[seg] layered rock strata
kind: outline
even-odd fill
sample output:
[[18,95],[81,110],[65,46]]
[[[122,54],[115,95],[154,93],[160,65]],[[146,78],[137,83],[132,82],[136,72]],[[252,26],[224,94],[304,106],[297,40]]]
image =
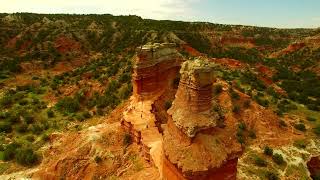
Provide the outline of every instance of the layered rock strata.
[[155,44],[151,45],[147,45],[137,48],[137,54],[134,58],[135,65],[134,66],[134,70],[132,78],[133,88],[133,94],[130,99],[130,103],[123,115],[123,118],[121,124],[131,135],[136,143],[141,144],[142,152],[147,160],[156,166],[161,172],[162,164],[162,136],[156,124],[156,117],[152,112],[152,108],[155,101],[172,85],[174,80],[178,74],[183,58],[174,47],[174,44]]
[[137,48],[137,54],[134,59],[135,63],[133,75],[133,92],[134,96],[141,98],[151,98],[160,93],[164,91],[167,87],[171,85],[172,81],[176,76],[180,68],[182,60],[181,56],[174,47],[174,44],[164,43],[166,44],[159,44],[147,45]]
[[163,138],[163,148],[164,152],[163,169],[163,176],[167,179],[235,179],[236,175],[237,158],[242,151],[241,146],[237,141],[234,135],[236,131],[236,127],[231,123],[223,129],[216,127],[217,121],[219,117],[213,110],[214,101],[212,97],[212,85],[214,80],[213,71],[214,66],[206,60],[185,61],[180,71],[181,78],[178,90],[172,106],[168,111],[169,116],[168,123],[163,126],[164,131]]
[[183,64],[180,71],[181,76],[178,90],[172,108],[168,112],[175,124],[180,129],[189,137],[194,137],[198,130],[207,128],[214,127],[216,119],[215,115],[210,112],[211,107],[212,93],[212,84],[214,79],[213,74],[213,65],[207,62],[200,60],[196,60],[194,61],[190,61]]

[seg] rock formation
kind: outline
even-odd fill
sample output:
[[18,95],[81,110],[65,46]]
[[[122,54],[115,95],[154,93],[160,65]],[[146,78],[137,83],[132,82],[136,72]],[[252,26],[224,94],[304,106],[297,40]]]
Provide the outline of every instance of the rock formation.
[[154,103],[164,92],[172,86],[174,80],[178,74],[183,58],[174,47],[174,44],[154,44],[152,45],[146,45],[137,49],[137,54],[134,58],[135,63],[132,82],[133,84],[133,95],[130,99],[130,104],[127,109],[123,114],[122,125],[131,135],[136,143],[141,144],[144,157],[161,170],[162,164],[162,136],[159,131],[159,127],[156,126],[156,119],[155,114],[152,113]]
[[[215,78],[213,73],[215,65],[211,62],[201,59],[186,62],[181,66],[183,59],[181,55],[173,48],[173,44],[155,44],[153,45],[147,45],[137,49],[137,54],[134,58],[135,63],[132,82],[134,88],[130,103],[123,115],[122,126],[132,137],[135,142],[141,145],[141,150],[146,160],[157,167],[160,173],[164,179],[235,179],[237,163],[237,159],[242,150],[241,146],[237,141],[235,135],[237,129],[236,122],[229,122],[224,129],[218,127],[218,123],[223,117],[213,109],[217,103],[212,96],[212,89]],[[173,103],[171,107],[167,112],[158,107],[164,102],[162,98],[168,95],[168,89],[172,88],[173,81],[179,76],[179,68],[180,70],[180,80],[178,89],[174,91],[175,95]],[[164,112],[166,113],[166,121],[160,120],[158,115]]]
[[180,70],[181,78],[177,94],[172,106],[168,111],[169,117],[167,125],[163,126],[164,130],[163,139],[164,158],[163,167],[163,176],[168,179],[235,179],[236,174],[237,158],[239,154],[242,150],[240,145],[235,138],[234,134],[235,130],[233,126],[227,127],[223,129],[216,127],[217,122],[220,118],[212,109],[213,100],[212,96],[213,72],[213,65],[205,60],[186,61]]
[[162,93],[168,87],[179,71],[182,60],[181,56],[174,47],[174,44],[165,43],[163,44],[159,44],[147,45],[137,48],[137,54],[134,60],[135,63],[133,75],[133,93],[135,97],[142,98],[149,98]]
[[180,128],[186,135],[190,137],[194,137],[197,129],[208,128],[215,126],[215,117],[209,118],[212,114],[210,113],[212,96],[212,89],[213,73],[212,64],[207,63],[201,60],[197,60],[195,61],[191,61],[184,63],[180,71],[181,77],[179,86],[173,106],[169,111],[169,115],[172,116],[176,126]]

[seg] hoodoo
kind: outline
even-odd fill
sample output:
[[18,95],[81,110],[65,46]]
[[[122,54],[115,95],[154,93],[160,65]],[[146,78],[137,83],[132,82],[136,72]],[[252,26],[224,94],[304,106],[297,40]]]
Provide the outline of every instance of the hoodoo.
[[237,157],[241,151],[241,147],[230,131],[229,126],[222,130],[216,127],[221,117],[213,110],[212,104],[214,104],[212,96],[212,87],[214,78],[213,73],[213,65],[205,60],[186,61],[180,70],[181,78],[177,94],[172,106],[168,111],[169,117],[168,124],[164,126],[163,145],[164,152],[163,175],[168,179],[235,179],[236,175]]

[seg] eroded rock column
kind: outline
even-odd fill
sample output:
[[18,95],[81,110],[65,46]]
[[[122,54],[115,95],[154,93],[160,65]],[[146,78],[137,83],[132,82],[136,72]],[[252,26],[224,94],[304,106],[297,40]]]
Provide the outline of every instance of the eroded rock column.
[[212,109],[213,100],[212,95],[212,87],[214,80],[214,64],[204,60],[199,59],[197,60],[184,62],[180,71],[181,79],[176,96],[172,106],[168,111],[169,117],[167,125],[164,126],[163,143],[164,156],[163,171],[164,179],[235,179],[236,175],[237,158],[242,149],[240,145],[234,137],[235,130],[231,128],[222,129],[217,127],[217,121],[219,117]]

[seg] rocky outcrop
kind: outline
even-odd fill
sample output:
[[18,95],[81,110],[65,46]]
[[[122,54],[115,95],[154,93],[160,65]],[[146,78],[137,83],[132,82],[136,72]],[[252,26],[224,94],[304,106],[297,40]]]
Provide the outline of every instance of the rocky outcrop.
[[180,71],[181,78],[178,90],[172,106],[168,111],[169,116],[168,123],[163,126],[164,131],[163,138],[164,162],[163,160],[163,176],[168,179],[235,179],[236,175],[237,158],[242,151],[241,147],[234,136],[236,129],[234,125],[227,126],[224,129],[217,127],[217,121],[219,117],[213,110],[214,99],[212,97],[212,87],[214,79],[213,71],[214,66],[206,60],[185,61]]
[[316,157],[312,157],[308,163],[307,164],[310,174],[310,176],[314,179],[316,179],[320,178],[320,156]]
[[135,64],[132,78],[133,88],[133,94],[130,100],[130,104],[123,114],[123,118],[121,123],[125,130],[130,133],[136,143],[141,145],[141,150],[146,160],[155,165],[161,173],[162,163],[162,134],[160,133],[156,117],[153,111],[154,104],[165,92],[173,86],[173,81],[177,77],[183,58],[174,47],[174,44],[154,44],[152,45],[146,45],[137,49],[137,53],[134,59]]
[[135,97],[142,98],[149,98],[159,94],[164,91],[167,87],[171,85],[173,80],[177,75],[181,65],[182,61],[182,57],[174,47],[174,44],[165,43],[163,44],[159,44],[147,45],[137,48],[137,54],[134,59],[135,64],[134,68],[133,79],[133,93]]
[[178,90],[172,107],[167,113],[172,116],[172,119],[176,126],[180,129],[189,137],[194,137],[199,130],[204,129],[210,128],[215,126],[217,117],[210,111],[212,103],[212,84],[214,79],[213,74],[213,66],[211,63],[201,60],[197,60],[184,63],[180,71],[181,77]]

